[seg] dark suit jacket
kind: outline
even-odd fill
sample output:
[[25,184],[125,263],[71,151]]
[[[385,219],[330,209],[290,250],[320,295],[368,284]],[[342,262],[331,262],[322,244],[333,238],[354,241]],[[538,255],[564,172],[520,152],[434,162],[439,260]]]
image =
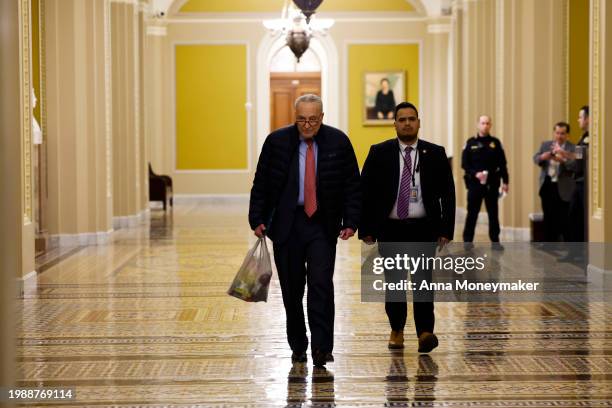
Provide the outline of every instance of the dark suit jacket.
[[[560,197],[564,201],[570,201],[575,188],[574,172],[569,163],[560,162],[557,186]],[[540,156],[544,153],[552,150],[553,142],[554,141],[550,140],[542,143],[539,150],[535,154],[533,158],[535,164],[541,167],[539,179],[540,191],[548,173],[548,168],[550,164],[550,160],[540,160]],[[575,145],[568,141],[565,143],[565,150],[571,152],[575,152]]]
[[[251,192],[249,214],[249,222],[253,230],[262,223],[268,226],[268,236],[276,243],[282,243],[288,239],[296,209],[299,191],[299,134],[296,126],[292,125],[275,131],[268,136],[262,148]],[[361,205],[361,197],[359,171],[354,151],[349,139],[341,130],[323,124],[314,139],[317,144],[317,213],[324,225],[328,238],[335,240],[341,228],[351,227],[356,231],[359,224]]]
[[[362,203],[362,219],[359,236],[361,238],[368,236],[378,238],[383,224],[388,218],[397,199],[399,184],[399,142],[397,138],[371,146],[361,174],[363,199]],[[423,202],[427,218],[430,223],[432,230],[438,237],[443,236],[453,240],[456,208],[454,183],[451,169],[444,148],[440,146],[419,139],[417,147],[419,155],[419,166]]]

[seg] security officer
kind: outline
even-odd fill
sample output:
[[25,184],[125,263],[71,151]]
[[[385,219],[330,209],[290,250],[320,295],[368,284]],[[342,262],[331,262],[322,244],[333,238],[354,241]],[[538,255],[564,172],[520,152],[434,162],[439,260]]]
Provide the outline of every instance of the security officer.
[[462,167],[465,171],[464,179],[468,190],[467,205],[467,216],[462,239],[467,243],[473,242],[476,223],[483,199],[488,213],[489,221],[489,234],[493,249],[504,250],[499,241],[500,229],[498,215],[498,204],[500,181],[502,182],[502,192],[507,193],[509,179],[505,154],[500,141],[489,134],[492,124],[490,116],[483,115],[478,120],[478,134],[467,141],[462,153]]

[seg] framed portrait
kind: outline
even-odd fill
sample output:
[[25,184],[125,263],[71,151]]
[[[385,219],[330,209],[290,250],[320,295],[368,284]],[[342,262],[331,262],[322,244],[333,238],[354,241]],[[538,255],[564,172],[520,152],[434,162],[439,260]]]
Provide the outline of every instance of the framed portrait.
[[394,109],[397,104],[404,100],[406,91],[405,82],[405,75],[404,71],[380,71],[378,72],[366,72],[364,75],[364,96],[363,119],[364,125],[388,125],[393,124]]

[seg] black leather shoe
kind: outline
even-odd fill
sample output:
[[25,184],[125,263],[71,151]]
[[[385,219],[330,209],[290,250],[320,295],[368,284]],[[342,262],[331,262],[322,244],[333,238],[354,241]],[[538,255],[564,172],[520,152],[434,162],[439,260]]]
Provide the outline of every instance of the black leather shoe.
[[428,353],[438,346],[438,340],[436,335],[432,333],[428,332],[423,332],[418,339],[418,346],[419,344],[418,351],[420,353]]
[[313,354],[313,363],[315,367],[323,367],[329,362],[333,362],[334,360],[332,353],[327,353],[316,350]]
[[303,363],[307,362],[307,356],[305,351],[301,352],[293,352],[291,357],[292,363]]
[[470,251],[474,250],[474,246],[473,242],[464,242],[463,245],[465,251]]
[[491,249],[497,251],[503,251],[506,249],[498,242],[493,242],[491,245]]

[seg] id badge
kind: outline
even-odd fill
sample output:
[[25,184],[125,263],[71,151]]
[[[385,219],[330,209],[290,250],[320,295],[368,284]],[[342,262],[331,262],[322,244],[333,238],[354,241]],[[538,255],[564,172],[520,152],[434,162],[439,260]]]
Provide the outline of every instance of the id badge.
[[411,187],[409,191],[409,202],[412,203],[417,203],[418,201],[418,187]]

